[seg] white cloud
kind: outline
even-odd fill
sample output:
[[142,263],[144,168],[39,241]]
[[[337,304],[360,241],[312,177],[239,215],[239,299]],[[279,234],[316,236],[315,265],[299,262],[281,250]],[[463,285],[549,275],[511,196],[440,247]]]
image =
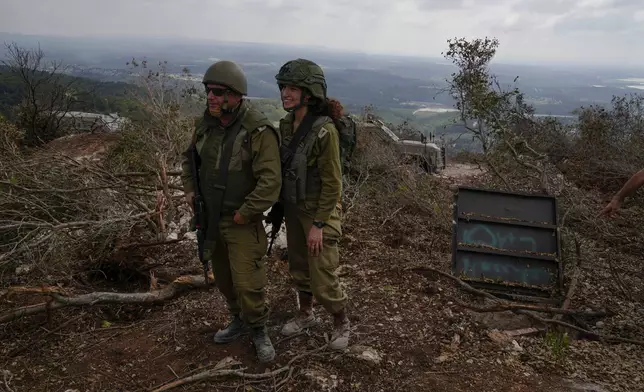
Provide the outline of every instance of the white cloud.
[[591,62],[599,64],[613,64],[644,65],[644,52],[638,45],[644,38],[643,16],[644,4],[641,0],[505,0],[485,1],[463,0],[331,0],[306,2],[299,0],[244,0],[224,1],[114,0],[108,1],[86,0],[3,0],[0,9],[0,29],[9,32],[87,36],[122,35],[158,36],[318,45],[341,49],[438,57],[447,46],[446,40],[450,38],[495,36],[501,41],[497,59],[519,61],[542,61]]

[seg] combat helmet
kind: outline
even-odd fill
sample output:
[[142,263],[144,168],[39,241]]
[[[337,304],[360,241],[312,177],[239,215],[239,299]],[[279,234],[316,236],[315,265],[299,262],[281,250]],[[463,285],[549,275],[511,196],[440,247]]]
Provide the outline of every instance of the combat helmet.
[[211,65],[206,71],[202,81],[205,85],[208,83],[214,83],[224,85],[237,92],[243,95],[247,95],[247,80],[245,75],[241,68],[234,62],[226,60],[222,60]]
[[275,77],[278,85],[281,89],[283,85],[293,85],[307,90],[314,97],[322,101],[326,100],[327,86],[324,74],[322,68],[312,61],[306,59],[298,58],[299,59],[287,61],[281,68]]

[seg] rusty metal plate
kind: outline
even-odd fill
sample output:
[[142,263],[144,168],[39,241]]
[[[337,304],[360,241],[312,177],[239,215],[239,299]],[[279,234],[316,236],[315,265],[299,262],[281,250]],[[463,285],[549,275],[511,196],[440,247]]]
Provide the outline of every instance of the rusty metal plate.
[[557,208],[556,199],[550,196],[515,193],[466,187],[459,187],[454,197],[453,243],[452,250],[452,273],[472,285],[488,290],[531,297],[551,297],[562,288],[562,267],[560,261],[560,243],[557,225]]

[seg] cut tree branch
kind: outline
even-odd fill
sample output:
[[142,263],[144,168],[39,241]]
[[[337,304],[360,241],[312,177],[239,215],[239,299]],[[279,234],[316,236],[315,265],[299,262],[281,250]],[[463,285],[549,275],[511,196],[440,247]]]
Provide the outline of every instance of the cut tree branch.
[[207,286],[202,275],[179,276],[167,286],[162,289],[148,292],[134,293],[93,292],[73,297],[61,295],[58,290],[47,288],[9,288],[7,293],[27,292],[44,294],[51,296],[51,301],[34,305],[19,308],[0,315],[0,324],[12,321],[24,316],[29,316],[67,307],[78,307],[102,304],[158,304],[173,299],[191,290],[202,289],[212,286],[214,277],[210,275]]
[[291,377],[294,368],[293,364],[297,361],[305,357],[316,353],[322,351],[328,347],[328,343],[319,347],[302,353],[292,358],[285,366],[269,372],[261,373],[246,373],[241,369],[237,369],[223,368],[228,364],[225,358],[213,368],[169,383],[154,389],[150,392],[164,392],[187,384],[214,378],[226,376],[235,376],[243,379],[260,380],[271,379],[288,371],[288,373],[284,380],[280,381],[280,385],[284,383]]
[[488,307],[481,307],[465,303],[456,299],[455,301],[458,305],[480,313],[493,312],[497,312],[521,310],[549,313],[554,313],[560,315],[566,315],[586,317],[602,317],[615,315],[615,313],[610,311],[600,312],[591,312],[579,311],[549,307],[543,307],[530,305],[503,303],[498,303]]
[[[509,309],[512,311],[532,318],[544,324],[553,324],[569,328],[583,333],[600,341],[613,342],[617,342],[635,344],[644,346],[644,341],[624,338],[600,334],[558,320],[541,318],[530,311],[521,309]],[[495,305],[507,303],[507,301],[503,301],[489,293],[476,289],[463,281],[457,277],[431,267],[421,267],[419,268],[412,268],[411,270],[422,275],[425,272],[431,272],[447,278],[455,282],[467,292],[490,299]],[[550,308],[549,312],[553,312]]]

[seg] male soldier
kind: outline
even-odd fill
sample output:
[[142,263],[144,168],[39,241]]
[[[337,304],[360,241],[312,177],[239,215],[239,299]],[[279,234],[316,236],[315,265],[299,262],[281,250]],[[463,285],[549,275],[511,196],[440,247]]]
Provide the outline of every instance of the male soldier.
[[339,262],[338,244],[341,234],[340,202],[342,190],[342,173],[338,127],[343,113],[341,102],[327,98],[326,93],[327,86],[322,69],[316,63],[303,59],[298,59],[285,63],[276,76],[284,109],[289,113],[279,122],[283,140],[282,153],[283,184],[280,202],[283,206],[287,232],[287,246],[290,273],[298,290],[300,306],[300,312],[282,328],[281,333],[286,336],[291,336],[309,327],[316,325],[318,321],[313,312],[312,301],[314,297],[333,316],[334,328],[329,344],[331,349],[342,350],[348,346],[350,323],[346,313],[347,295],[340,286],[338,276],[335,272]]
[[642,169],[632,175],[632,176],[614,196],[611,201],[600,213],[600,215],[610,216],[619,209],[625,198],[635,192],[644,185],[644,169]]
[[[247,94],[247,80],[241,68],[231,61],[219,61],[209,67],[202,79],[207,93],[207,108],[202,118],[197,121],[193,138],[200,160],[199,182],[205,203],[206,224],[206,236],[204,242],[204,259],[211,259],[217,287],[226,298],[232,319],[226,328],[217,332],[214,337],[215,343],[228,343],[250,332],[260,362],[269,362],[274,358],[275,352],[267,332],[268,309],[265,300],[264,286],[267,282],[265,265],[263,260],[267,247],[266,233],[262,221],[264,212],[278,200],[281,186],[281,169],[279,157],[280,134],[266,117],[242,97]],[[183,164],[182,178],[187,201],[193,209],[194,187],[186,154]]]

